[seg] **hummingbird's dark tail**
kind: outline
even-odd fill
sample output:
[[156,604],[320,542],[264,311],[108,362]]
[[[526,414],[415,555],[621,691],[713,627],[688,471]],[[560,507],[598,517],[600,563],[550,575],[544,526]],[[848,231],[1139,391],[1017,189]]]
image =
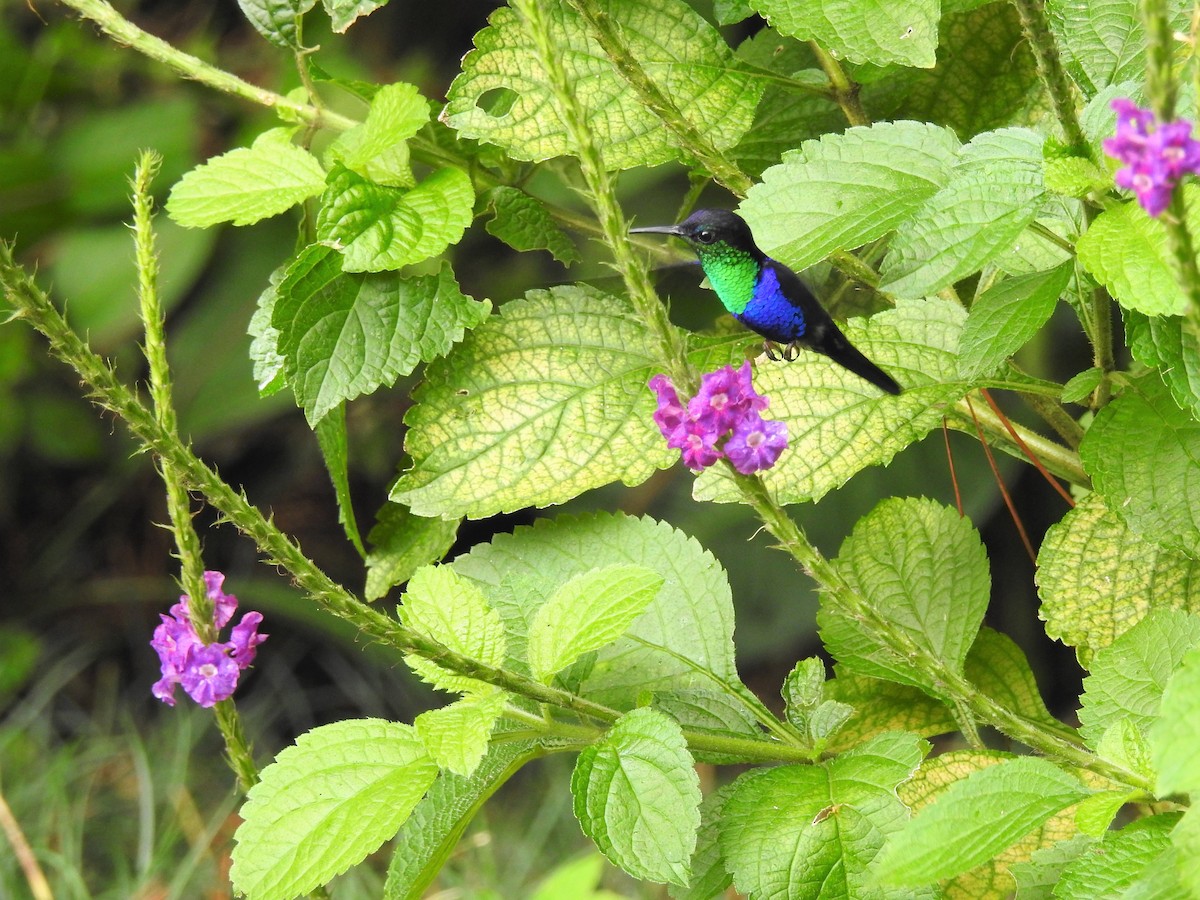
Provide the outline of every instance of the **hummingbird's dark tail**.
[[830,329],[819,344],[815,342],[811,345],[812,349],[825,355],[835,362],[889,394],[898,395],[902,392],[898,383],[859,351],[837,329]]

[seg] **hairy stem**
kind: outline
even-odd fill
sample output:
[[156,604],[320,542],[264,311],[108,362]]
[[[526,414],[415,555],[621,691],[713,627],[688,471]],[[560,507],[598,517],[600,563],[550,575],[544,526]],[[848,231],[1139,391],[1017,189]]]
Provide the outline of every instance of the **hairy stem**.
[[[535,0],[517,0],[513,4],[522,14],[539,56],[539,61],[549,77],[558,107],[574,147],[590,200],[602,229],[604,240],[613,255],[615,267],[621,275],[632,303],[650,326],[662,349],[662,359],[669,375],[677,385],[692,384],[696,378],[687,361],[682,335],[669,321],[666,309],[654,289],[646,266],[633,251],[628,235],[628,224],[616,199],[613,178],[604,165],[602,152],[587,123],[587,115],[574,93],[560,56],[560,50],[553,43],[545,16],[547,11]],[[599,15],[598,21],[607,28],[612,26],[606,15]],[[587,0],[581,0],[580,5],[591,10]],[[646,82],[658,90],[647,77]]]
[[215,89],[288,114],[301,121],[339,130],[345,130],[359,123],[337,113],[294,101],[284,96],[257,86],[178,49],[167,42],[143,30],[122,16],[105,0],[60,0],[67,6],[98,25],[111,38],[166,66],[184,77],[197,81]]
[[1087,751],[1071,728],[1066,726],[1031,720],[1012,710],[977,689],[961,674],[948,667],[939,656],[924,648],[903,631],[884,618],[865,598],[850,588],[835,568],[809,541],[800,528],[773,499],[760,479],[755,476],[736,476],[746,501],[752,505],[770,532],[822,588],[825,598],[880,639],[891,649],[930,678],[932,687],[955,706],[968,709],[980,720],[1034,749],[1140,789],[1150,790],[1153,784],[1143,776],[1099,758]]
[[716,180],[738,196],[744,196],[751,186],[751,180],[740,168],[719,150],[698,127],[685,117],[673,100],[647,74],[642,66],[629,51],[610,16],[597,0],[567,0],[568,4],[581,16],[621,76],[638,94],[641,100],[666,126],[680,140],[680,145],[711,173]]
[[1064,68],[1046,17],[1045,9],[1041,0],[1011,0],[1018,13],[1024,34],[1034,54],[1038,73],[1050,96],[1055,113],[1069,144],[1094,159],[1094,153],[1083,131],[1078,115],[1073,88]]
[[[1029,448],[1041,461],[1047,470],[1073,484],[1090,489],[1091,485],[1090,478],[1084,470],[1077,453],[1015,422],[1010,424]],[[1026,459],[1025,453],[1011,435],[998,415],[984,404],[976,405],[973,416],[969,403],[964,399],[955,404],[947,417],[947,421],[950,426],[969,434],[975,434],[975,422],[977,421],[989,439],[989,443],[1020,459]]]
[[[165,434],[179,444],[164,333],[164,317],[157,288],[158,268],[153,227],[153,204],[151,185],[162,159],[153,151],[144,151],[138,163],[133,181],[134,229],[141,315],[145,337],[145,353],[149,370],[149,383],[155,421]],[[206,644],[215,643],[214,605],[207,593],[200,542],[192,521],[191,500],[187,487],[174,465],[160,457],[159,470],[166,490],[168,511],[181,565],[181,580],[189,597],[188,608],[192,627]],[[243,792],[247,792],[258,781],[258,772],[233,699],[219,702],[213,712],[225,742],[228,759]]]

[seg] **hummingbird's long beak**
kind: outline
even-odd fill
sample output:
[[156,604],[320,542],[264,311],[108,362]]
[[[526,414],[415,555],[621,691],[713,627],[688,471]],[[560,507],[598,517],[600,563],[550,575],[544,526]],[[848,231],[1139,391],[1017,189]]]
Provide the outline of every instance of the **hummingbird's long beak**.
[[662,225],[660,226],[650,226],[634,228],[629,229],[629,233],[654,233],[681,236],[681,230],[679,225]]

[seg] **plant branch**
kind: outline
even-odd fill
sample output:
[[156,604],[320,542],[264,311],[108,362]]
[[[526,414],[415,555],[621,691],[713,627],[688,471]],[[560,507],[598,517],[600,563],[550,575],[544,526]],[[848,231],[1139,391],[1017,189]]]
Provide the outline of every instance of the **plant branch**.
[[303,122],[345,131],[359,122],[332,111],[297,102],[279,94],[257,86],[185,52],[140,28],[122,16],[105,0],[61,0],[62,3],[96,24],[111,38],[164,65],[186,78],[197,81],[217,90],[281,112],[286,112]]
[[939,656],[923,647],[877,612],[863,596],[851,589],[834,567],[809,541],[800,528],[773,499],[759,477],[734,475],[746,501],[750,503],[770,532],[822,588],[826,599],[867,629],[896,653],[930,677],[934,689],[954,705],[970,709],[978,719],[1036,750],[1143,790],[1152,790],[1152,782],[1141,775],[1093,755],[1082,744],[1072,729],[1064,725],[1032,720],[1012,710],[978,690],[961,674],[949,668]]
[[1083,131],[1077,112],[1074,90],[1062,64],[1041,0],[1011,0],[1018,13],[1024,34],[1034,54],[1038,73],[1050,96],[1055,113],[1068,143],[1094,160],[1094,152]]
[[[1077,453],[1015,422],[1009,422],[1025,444],[1041,461],[1049,471],[1073,484],[1090,489],[1091,485],[1090,478],[1084,470]],[[1025,452],[1009,432],[1001,418],[988,407],[980,406],[972,412],[965,398],[957,402],[947,415],[947,421],[950,426],[969,434],[974,434],[976,420],[989,438],[992,445],[1020,459],[1027,460]]]
[[862,105],[859,96],[860,86],[849,78],[840,62],[815,41],[809,41],[809,45],[813,51],[821,68],[829,80],[831,96],[841,108],[850,126],[864,126],[872,124]]
[[[574,93],[557,48],[552,41],[542,5],[534,0],[517,0],[513,4],[521,13],[539,56],[539,62],[547,73],[562,117],[578,158],[588,195],[602,229],[603,239],[608,246],[634,306],[653,331],[662,350],[662,359],[672,380],[678,385],[694,383],[695,377],[687,361],[683,340],[678,330],[670,323],[665,306],[657,296],[644,263],[633,251],[628,234],[628,224],[616,199],[612,177],[605,167],[602,153],[588,124],[586,113]],[[611,29],[612,22],[602,15],[599,20]],[[581,5],[587,7],[587,0],[581,0]]]
[[592,33],[620,75],[636,92],[644,105],[654,113],[678,139],[681,147],[712,173],[714,179],[739,196],[745,196],[752,184],[751,179],[731,160],[715,146],[699,128],[686,118],[675,103],[646,72],[626,46],[610,16],[597,0],[567,0],[568,4],[584,19]]

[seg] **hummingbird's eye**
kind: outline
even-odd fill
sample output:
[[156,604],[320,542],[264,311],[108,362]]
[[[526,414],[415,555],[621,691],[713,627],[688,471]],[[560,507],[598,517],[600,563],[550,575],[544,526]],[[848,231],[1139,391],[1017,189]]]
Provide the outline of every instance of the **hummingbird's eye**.
[[709,244],[713,243],[716,237],[715,232],[710,229],[704,229],[696,233],[696,240],[701,243],[705,244]]

